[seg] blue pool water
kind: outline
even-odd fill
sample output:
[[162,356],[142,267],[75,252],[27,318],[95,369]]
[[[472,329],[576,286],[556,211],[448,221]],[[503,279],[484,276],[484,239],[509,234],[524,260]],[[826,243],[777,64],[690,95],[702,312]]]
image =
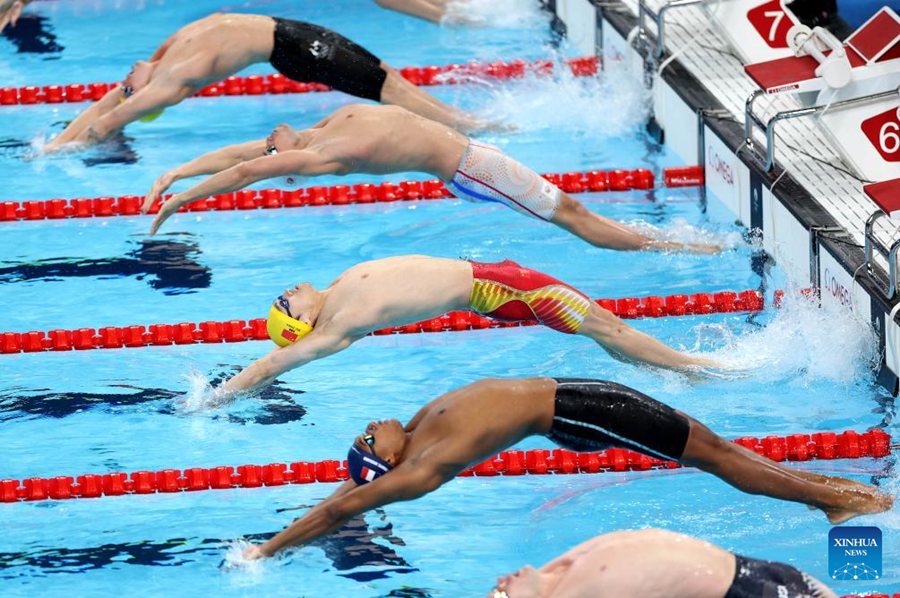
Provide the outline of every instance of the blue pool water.
[[[700,383],[616,362],[587,340],[532,328],[367,338],[343,353],[291,372],[259,397],[218,409],[197,409],[192,384],[230,374],[269,350],[269,342],[0,356],[0,479],[337,458],[371,418],[409,418],[426,400],[485,376],[588,376],[622,381],[691,414],[727,437],[883,427],[897,438],[893,400],[876,386],[869,366],[874,352],[870,331],[843,312],[791,300],[782,311],[640,321],[636,326],[668,343],[753,366],[747,378]],[[742,494],[712,477],[689,471],[643,473],[456,480],[423,500],[386,507],[356,520],[338,533],[261,567],[226,574],[219,569],[229,542],[273,534],[333,489],[323,485],[0,505],[0,578],[4,595],[106,595],[113,587],[141,595],[170,596],[199,590],[224,595],[483,596],[498,574],[548,560],[593,535],[624,528],[663,527],[698,536],[743,554],[788,562],[826,579],[828,521],[805,507]],[[147,217],[0,224],[0,332],[261,317],[278,291],[303,279],[323,287],[352,263],[409,252],[490,261],[508,258],[557,276],[597,298],[783,287],[790,282],[774,267],[763,276],[737,226],[702,209],[697,190],[580,194],[589,209],[624,221],[643,221],[678,239],[714,238],[736,247],[720,256],[625,254],[595,249],[555,228],[499,208],[450,200],[386,205],[178,215],[152,240]],[[82,155],[31,159],[34,145],[79,111],[81,105],[0,108],[0,201],[144,193],[158,173],[221,145],[263,136],[278,122],[311,123],[352,99],[330,93],[287,97],[193,99],[171,110],[155,124],[132,126],[127,143]],[[641,95],[623,78],[577,82],[568,79],[437,89],[440,98],[517,124],[519,132],[484,137],[539,171],[647,167],[657,171],[678,161],[642,133]],[[207,2],[155,2],[137,8],[114,2],[36,3],[63,49],[55,54],[18,54],[14,45],[0,39],[0,75],[16,84],[116,79],[175,27],[210,12],[234,8]],[[399,66],[484,59],[550,56],[550,36],[541,18],[525,28],[445,29],[384,12],[361,0],[249,3],[233,9],[309,19],[335,28]],[[884,530],[884,576],[876,582],[834,584],[839,592],[900,589],[900,519],[895,511],[857,520]],[[893,459],[808,463],[805,468],[880,484],[896,495],[898,486]],[[545,438],[525,441],[519,448],[550,448]],[[96,57],[98,39],[108,51]]]

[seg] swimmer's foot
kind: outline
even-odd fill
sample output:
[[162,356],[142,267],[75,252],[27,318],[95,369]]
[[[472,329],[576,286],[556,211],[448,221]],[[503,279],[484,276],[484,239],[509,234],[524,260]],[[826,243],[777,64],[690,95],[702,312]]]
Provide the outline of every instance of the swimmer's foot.
[[828,508],[820,507],[825,514],[831,524],[836,525],[847,521],[855,517],[867,514],[874,514],[884,512],[891,509],[895,501],[895,497],[874,491],[870,487],[860,484],[865,487],[865,491],[847,489],[839,492],[858,494],[849,498],[847,508]]

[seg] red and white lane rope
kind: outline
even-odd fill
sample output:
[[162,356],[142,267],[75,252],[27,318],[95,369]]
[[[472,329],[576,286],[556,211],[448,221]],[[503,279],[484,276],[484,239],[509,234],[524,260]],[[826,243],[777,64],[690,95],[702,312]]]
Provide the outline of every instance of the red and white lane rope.
[[[27,352],[131,348],[151,346],[228,343],[269,339],[264,318],[248,320],[210,321],[195,323],[139,325],[116,327],[89,328],[0,333],[0,355]],[[761,311],[764,307],[764,297],[757,289],[737,292],[700,293],[596,300],[600,306],[625,319],[752,311]],[[435,318],[407,325],[377,330],[369,335],[407,334],[538,325],[536,321],[501,322],[470,312],[457,311]]]
[[[259,190],[245,190],[217,195],[185,205],[178,211],[192,212],[246,210],[317,206],[383,203],[402,201],[433,200],[453,197],[440,180],[428,180],[325,186],[314,186],[292,190],[270,188]],[[10,201],[0,202],[0,222],[54,219],[131,216],[139,214],[145,196],[126,195],[89,198],[38,200],[18,202]],[[653,172],[648,169],[620,170],[608,171],[596,170],[546,174],[542,176],[568,193],[643,190],[654,189],[656,181]],[[703,185],[703,169],[698,166],[668,168],[664,170],[664,183],[669,188]],[[157,213],[162,202],[156,202],[149,213]]]
[[[114,472],[110,473],[0,480],[0,503],[162,493],[314,483],[335,483],[349,478],[346,461],[327,460],[315,462],[272,463],[264,465],[221,466],[210,468],[166,469],[155,471]],[[524,451],[504,451],[479,464],[460,473],[460,477],[477,477],[621,472],[681,468],[676,462],[661,460],[623,449],[614,448],[594,453],[579,453],[563,449],[536,449]],[[886,457],[891,453],[890,435],[881,430],[875,429],[862,434],[852,431],[777,436],[737,438],[734,442],[778,462]]]
[[[555,67],[551,60],[528,61],[514,60],[509,62],[501,61],[482,63],[453,64],[440,66],[408,67],[400,69],[401,75],[415,85],[438,85],[464,83],[473,79],[511,79],[520,78],[530,73],[550,75]],[[98,100],[119,83],[95,83],[81,84],[9,87],[0,88],[0,105],[24,105],[69,103]],[[330,87],[321,84],[296,82],[279,74],[264,75],[232,76],[221,82],[209,85],[197,93],[194,97],[207,97],[322,92],[331,91]],[[594,76],[598,69],[598,59],[592,56],[570,59],[565,62],[574,76]]]

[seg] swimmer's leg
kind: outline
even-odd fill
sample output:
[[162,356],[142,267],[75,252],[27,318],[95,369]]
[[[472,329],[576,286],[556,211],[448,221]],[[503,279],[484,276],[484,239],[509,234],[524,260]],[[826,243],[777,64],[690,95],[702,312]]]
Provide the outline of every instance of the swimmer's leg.
[[631,251],[644,250],[666,252],[683,252],[708,254],[721,252],[722,247],[710,244],[679,243],[659,240],[644,234],[626,225],[590,211],[581,203],[567,194],[562,192],[560,204],[550,221],[595,246],[618,250]]
[[445,104],[430,94],[406,80],[399,72],[382,61],[379,66],[388,74],[381,89],[381,103],[397,105],[426,118],[433,120],[462,131],[470,131],[484,128],[485,124],[465,112]]
[[693,356],[679,352],[656,339],[633,328],[607,310],[591,301],[589,310],[577,333],[588,337],[603,346],[614,358],[629,362],[640,362],[669,369],[684,370],[695,368],[720,368],[719,364],[710,360]]
[[742,491],[805,504],[822,510],[833,525],[863,514],[884,512],[892,507],[895,498],[878,492],[874,487],[842,478],[800,472],[775,462],[739,445],[726,441],[695,420],[689,418],[691,425],[689,439],[680,462],[713,474]]

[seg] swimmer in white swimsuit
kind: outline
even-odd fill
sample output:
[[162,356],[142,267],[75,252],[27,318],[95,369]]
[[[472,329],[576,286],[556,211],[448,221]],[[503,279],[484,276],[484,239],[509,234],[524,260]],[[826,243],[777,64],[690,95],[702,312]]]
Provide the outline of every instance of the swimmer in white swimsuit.
[[342,108],[310,128],[297,131],[286,125],[280,125],[265,139],[226,147],[202,156],[162,175],[154,183],[143,204],[144,213],[178,180],[206,174],[214,175],[187,190],[173,195],[162,207],[151,227],[151,234],[183,205],[212,195],[234,191],[261,180],[286,176],[344,175],[354,173],[382,174],[417,171],[441,178],[458,197],[471,201],[496,202],[529,216],[550,222],[599,247],[621,250],[681,251],[700,253],[715,253],[721,249],[718,245],[679,243],[661,240],[588,210],[579,202],[525,166],[493,147],[476,142],[448,127],[395,106],[351,105]]

